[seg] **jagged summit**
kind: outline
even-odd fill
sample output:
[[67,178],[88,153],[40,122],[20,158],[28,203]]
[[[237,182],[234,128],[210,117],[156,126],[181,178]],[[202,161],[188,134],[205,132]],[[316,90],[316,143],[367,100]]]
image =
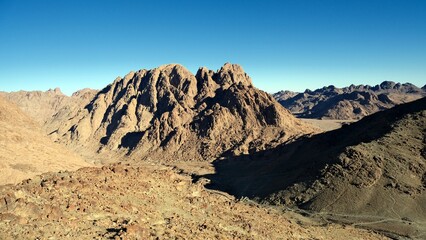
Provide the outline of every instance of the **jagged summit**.
[[119,78],[99,92],[88,105],[57,130],[60,140],[70,144],[77,144],[89,146],[97,146],[97,150],[123,151],[134,156],[143,158],[180,159],[208,159],[225,154],[241,154],[275,145],[295,136],[313,132],[314,128],[296,119],[268,94],[253,87],[250,78],[239,65],[227,63],[216,72],[203,67],[198,70],[195,76],[184,67],[178,64],[168,64],[149,70],[145,69],[129,73],[124,78]]
[[46,92],[49,93],[54,94],[63,95],[62,91],[61,90],[59,87],[57,87],[53,89],[50,89]]
[[217,80],[218,84],[225,85],[231,85],[235,83],[240,85],[240,83],[246,86],[252,86],[252,81],[250,77],[245,73],[243,69],[240,65],[227,63],[217,72]]

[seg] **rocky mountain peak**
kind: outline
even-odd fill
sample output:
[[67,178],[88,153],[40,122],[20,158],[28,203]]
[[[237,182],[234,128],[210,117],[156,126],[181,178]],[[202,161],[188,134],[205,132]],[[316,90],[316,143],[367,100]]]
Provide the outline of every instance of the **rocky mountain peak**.
[[241,66],[237,64],[225,63],[217,73],[217,75],[216,79],[218,83],[218,84],[226,86],[234,84],[241,84],[247,86],[252,86],[252,81],[250,77],[246,74]]
[[286,90],[284,91],[280,91],[274,94],[273,93],[274,98],[278,101],[283,101],[293,97],[297,95],[299,93],[295,92]]
[[396,83],[392,81],[384,81],[379,85],[381,89],[393,89],[395,87]]
[[127,74],[124,78],[119,78],[99,92],[89,105],[75,117],[70,117],[71,121],[57,131],[64,141],[96,146],[103,150],[123,150],[138,157],[158,157],[164,159],[206,159],[219,156],[227,151],[234,154],[246,153],[250,150],[265,148],[272,140],[277,144],[292,136],[313,132],[314,128],[296,119],[268,94],[253,87],[250,78],[239,65],[228,63],[215,72],[204,67],[199,69],[195,76],[184,67],[178,64],[168,64],[149,70],[141,70]]
[[57,87],[53,89],[50,89],[46,92],[50,94],[60,95],[64,95],[59,87]]

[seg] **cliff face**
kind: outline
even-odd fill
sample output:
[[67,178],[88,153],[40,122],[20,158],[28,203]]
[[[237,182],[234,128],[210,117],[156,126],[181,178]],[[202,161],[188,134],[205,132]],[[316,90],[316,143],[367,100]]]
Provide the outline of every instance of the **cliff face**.
[[55,131],[59,140],[68,144],[89,146],[96,151],[114,151],[128,154],[138,158],[160,158],[166,160],[206,160],[226,154],[240,154],[270,147],[283,142],[292,137],[314,132],[314,128],[294,118],[289,111],[285,109],[269,95],[253,86],[250,78],[239,65],[227,63],[216,72],[201,67],[195,76],[182,66],[175,64],[166,65],[150,70],[131,72],[123,78],[119,78],[99,92],[88,105]]

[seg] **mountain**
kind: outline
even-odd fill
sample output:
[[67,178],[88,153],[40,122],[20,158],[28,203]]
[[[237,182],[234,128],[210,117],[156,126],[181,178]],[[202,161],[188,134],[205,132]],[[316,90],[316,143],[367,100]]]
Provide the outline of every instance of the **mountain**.
[[314,215],[349,223],[412,238],[424,239],[426,234],[426,97],[418,100],[370,115],[357,122],[345,126],[337,130],[299,139],[289,144],[285,144],[273,149],[250,155],[219,160],[214,162],[216,174],[204,176],[211,179],[211,188],[223,190],[240,197],[247,196],[265,203],[297,207],[310,211]]
[[292,98],[298,94],[299,93],[295,92],[286,90],[284,91],[280,91],[274,94],[273,95],[274,98],[279,102],[285,101],[286,100]]
[[73,170],[90,165],[77,155],[72,153],[62,146],[53,142],[46,137],[39,125],[26,115],[15,105],[0,96],[0,172],[0,184],[16,183],[22,180],[48,171]]
[[382,110],[387,109],[399,104],[409,102],[426,96],[426,91],[415,86],[409,83],[402,84],[389,81],[385,81],[378,85],[372,87],[368,85],[353,85],[343,88],[337,88],[333,86],[324,87],[315,91],[307,90],[303,93],[288,95],[283,95],[283,91],[277,93],[272,96],[284,106],[289,109],[292,113],[296,114],[300,117],[307,118],[334,119],[346,120],[351,119],[359,119],[363,117]]
[[89,103],[96,94],[97,90],[89,89],[83,89],[74,93],[73,93],[71,97],[64,95],[58,87],[44,92],[42,91],[29,91],[7,92],[0,92],[0,96],[2,96],[9,101],[15,104],[25,113],[41,125],[45,131],[50,132],[58,128],[61,122],[65,121],[67,116],[74,114],[75,111]]
[[70,146],[85,147],[99,153],[112,152],[138,159],[159,159],[163,161],[188,160],[209,160],[226,155],[235,155],[252,152],[272,147],[290,139],[306,134],[313,133],[316,129],[294,117],[268,94],[254,87],[250,78],[239,65],[228,63],[215,72],[204,67],[199,69],[195,76],[182,66],[177,64],[169,64],[150,70],[141,70],[127,74],[124,78],[119,78],[99,92],[87,106],[54,131],[57,140]]

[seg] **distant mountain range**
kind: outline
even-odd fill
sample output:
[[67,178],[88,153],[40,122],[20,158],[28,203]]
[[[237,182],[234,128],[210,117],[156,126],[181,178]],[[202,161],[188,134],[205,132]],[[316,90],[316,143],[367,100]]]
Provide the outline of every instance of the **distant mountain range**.
[[45,132],[49,133],[56,129],[75,112],[89,103],[91,99],[95,96],[98,91],[96,90],[86,88],[78,91],[69,96],[63,94],[59,88],[55,88],[44,92],[42,91],[28,91],[6,92],[0,92],[0,96],[17,105],[22,111],[36,122],[41,125]]
[[350,119],[359,119],[363,117],[382,110],[388,109],[396,105],[413,101],[426,96],[426,85],[421,88],[409,83],[402,84],[389,81],[385,81],[380,84],[375,86],[363,85],[352,85],[342,88],[338,88],[332,85],[312,91],[308,90],[302,93],[287,91],[281,91],[273,94],[274,98],[298,117],[307,118],[332,119],[339,119],[343,120]]

